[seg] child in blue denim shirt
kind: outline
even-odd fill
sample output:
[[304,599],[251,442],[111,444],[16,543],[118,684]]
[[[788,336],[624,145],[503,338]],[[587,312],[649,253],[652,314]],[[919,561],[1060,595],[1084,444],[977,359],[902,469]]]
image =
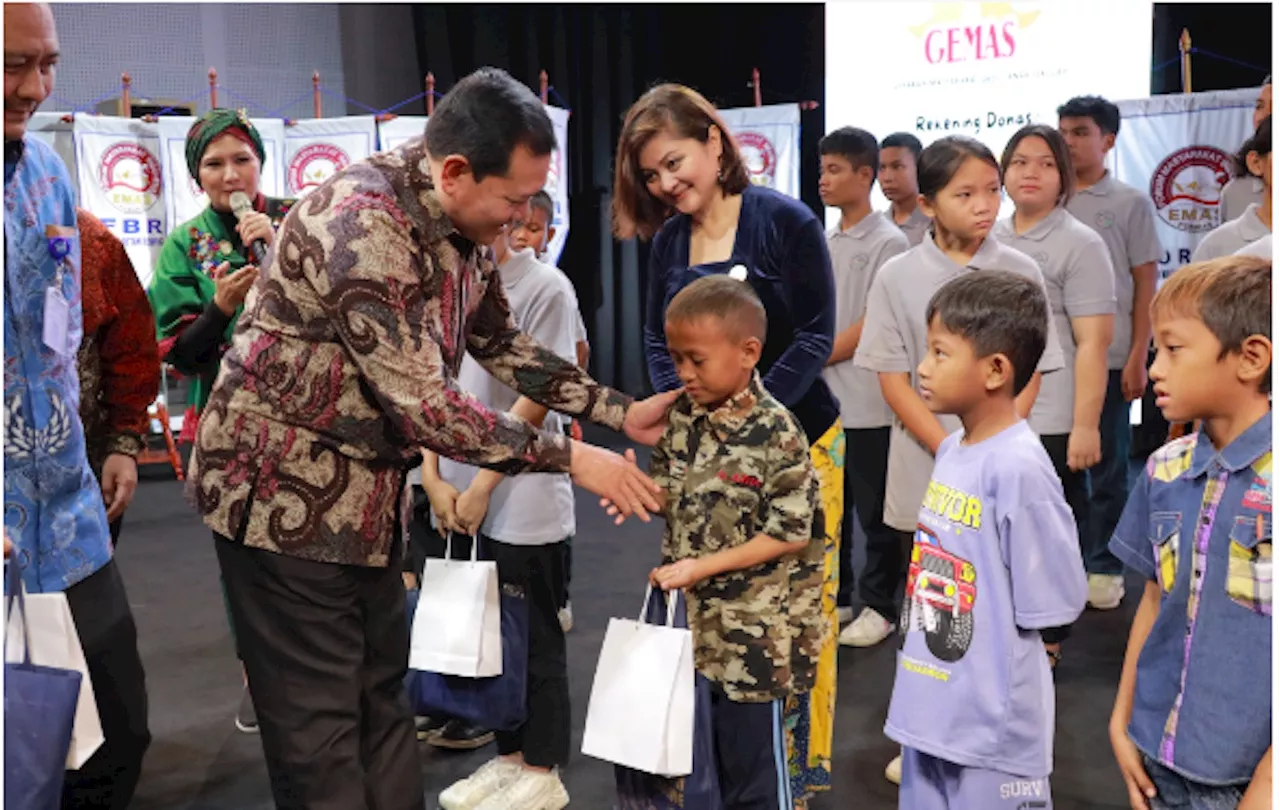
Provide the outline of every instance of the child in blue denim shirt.
[[1131,633],[1109,731],[1133,808],[1205,810],[1271,808],[1271,469],[1271,261],[1251,257],[1233,256],[1183,267],[1164,283],[1151,305],[1157,353],[1150,372],[1158,407],[1170,422],[1201,421],[1200,430],[1164,446],[1150,457],[1134,488],[1109,546],[1113,554],[1148,580]]

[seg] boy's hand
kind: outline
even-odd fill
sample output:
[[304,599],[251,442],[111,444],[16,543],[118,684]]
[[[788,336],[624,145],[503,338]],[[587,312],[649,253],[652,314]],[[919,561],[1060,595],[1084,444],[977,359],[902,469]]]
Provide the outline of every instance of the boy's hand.
[[668,591],[691,587],[705,579],[706,575],[702,561],[695,559],[686,559],[654,569],[650,575],[650,582],[654,585]]
[[1143,765],[1141,754],[1122,726],[1118,728],[1113,724],[1110,730],[1111,741],[1115,756],[1128,791],[1131,810],[1148,810],[1150,806],[1148,800],[1156,796],[1156,790]]
[[491,493],[480,487],[473,484],[457,498],[455,506],[455,521],[465,534],[475,536],[483,522],[489,506]]
[[1080,471],[1088,469],[1099,463],[1101,459],[1101,437],[1098,425],[1073,428],[1068,438],[1068,468],[1073,471]]
[[441,480],[429,483],[424,479],[423,486],[430,502],[431,509],[440,527],[448,532],[457,529],[456,512],[456,504],[459,498],[459,494],[455,487]]

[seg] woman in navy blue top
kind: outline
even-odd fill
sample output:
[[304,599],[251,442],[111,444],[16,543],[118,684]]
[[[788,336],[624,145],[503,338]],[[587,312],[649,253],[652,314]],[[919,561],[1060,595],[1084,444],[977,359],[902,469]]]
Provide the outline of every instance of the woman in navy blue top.
[[703,275],[729,273],[749,282],[767,309],[768,329],[759,368],[765,388],[794,413],[809,439],[813,458],[821,479],[825,525],[823,603],[818,633],[823,647],[813,689],[791,702],[796,726],[791,741],[793,792],[800,808],[804,797],[830,786],[831,724],[834,716],[837,549],[841,516],[844,449],[838,404],[820,375],[832,351],[835,314],[834,281],[822,223],[805,205],[774,190],[751,184],[739,150],[713,105],[694,90],[669,83],[653,88],[633,105],[626,116],[616,155],[613,219],[617,237],[652,239],[645,327],[646,358],[652,384],[657,391],[673,390],[681,384],[667,349],[664,326],[666,306],[680,289]]

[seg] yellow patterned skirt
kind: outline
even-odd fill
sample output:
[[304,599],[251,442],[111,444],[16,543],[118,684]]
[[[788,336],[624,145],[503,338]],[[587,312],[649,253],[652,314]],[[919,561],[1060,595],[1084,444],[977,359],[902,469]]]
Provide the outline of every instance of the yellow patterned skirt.
[[829,630],[819,657],[815,683],[811,691],[793,696],[787,701],[785,721],[787,730],[791,786],[797,810],[805,809],[808,797],[831,788],[831,760],[836,691],[836,663],[838,624],[836,611],[841,523],[844,514],[843,483],[845,460],[845,433],[838,419],[819,440],[811,445],[811,457],[818,474],[825,521],[824,564],[821,605],[824,623]]

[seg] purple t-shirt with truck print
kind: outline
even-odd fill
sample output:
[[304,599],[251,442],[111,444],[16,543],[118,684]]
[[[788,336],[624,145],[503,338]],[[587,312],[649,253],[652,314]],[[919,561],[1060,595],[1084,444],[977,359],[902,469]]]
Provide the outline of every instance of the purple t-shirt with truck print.
[[905,631],[885,733],[900,744],[953,763],[1031,778],[1047,777],[1052,769],[1054,698],[1052,677],[1039,630],[1072,623],[1085,607],[1087,588],[1075,523],[1050,459],[1027,422],[1021,421],[995,436],[973,445],[961,444],[962,430],[943,441],[920,513],[909,568],[902,627]]

